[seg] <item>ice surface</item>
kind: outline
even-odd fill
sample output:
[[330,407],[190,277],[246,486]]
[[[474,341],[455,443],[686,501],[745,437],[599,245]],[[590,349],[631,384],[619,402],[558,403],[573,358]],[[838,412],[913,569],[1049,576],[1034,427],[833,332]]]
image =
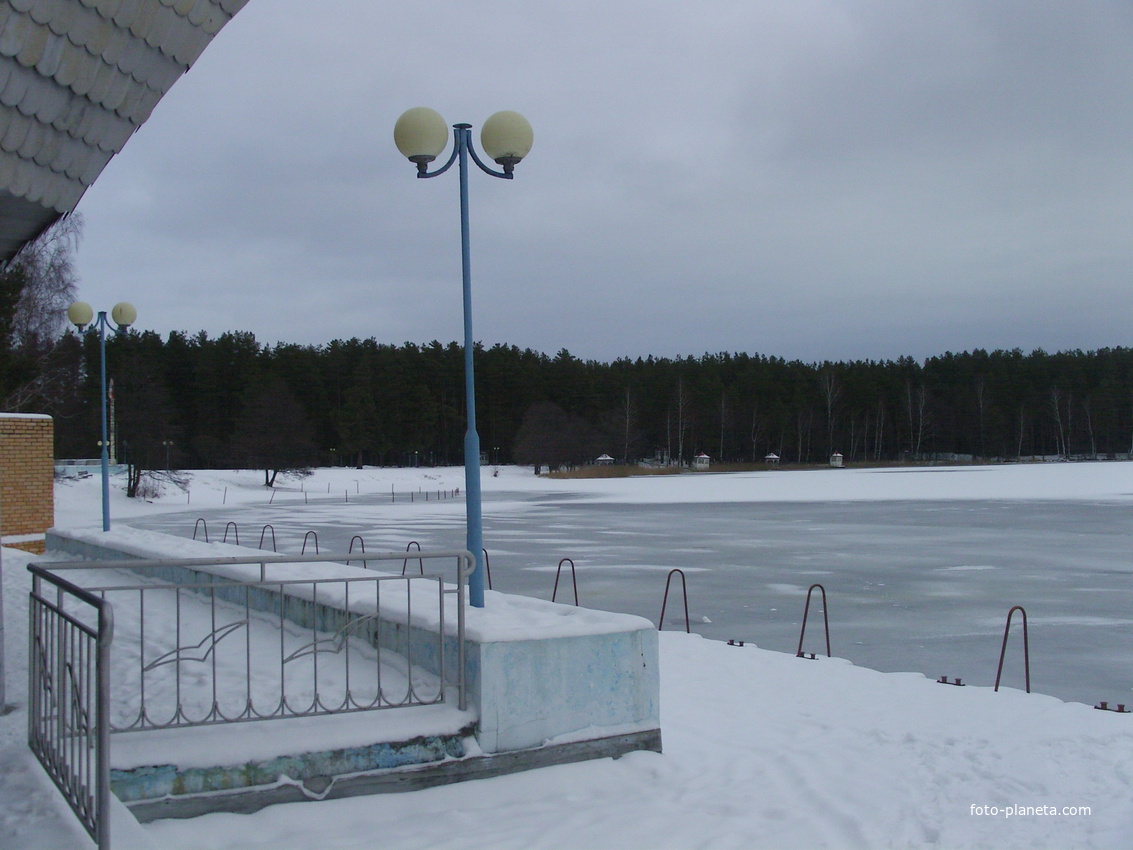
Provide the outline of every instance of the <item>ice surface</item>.
[[[692,630],[714,640],[741,639],[772,649],[795,652],[807,586],[819,581],[827,588],[833,652],[858,664],[886,671],[915,671],[993,685],[1008,609],[1021,604],[1029,615],[1032,689],[1073,701],[1133,701],[1133,581],[1128,542],[1133,532],[1133,463],[1098,463],[910,470],[830,470],[557,482],[517,473],[485,478],[484,535],[495,589],[550,600],[558,561],[569,556],[577,567],[580,602],[585,606],[640,615],[657,622],[668,569],[686,572]],[[381,490],[342,501],[301,502],[296,499],[134,518],[131,525],[189,536],[198,515],[215,529],[237,519],[245,539],[257,540],[263,523],[274,525],[281,550],[299,551],[306,530],[317,530],[324,551],[345,551],[353,534],[363,536],[367,550],[402,550],[411,539],[430,549],[464,546],[464,508],[457,502],[395,504]],[[1009,640],[1003,683],[1024,686],[1021,632]],[[665,628],[684,627],[679,582],[672,588]],[[824,651],[819,618],[808,625],[807,651]],[[568,567],[564,566],[557,598],[574,600]]]

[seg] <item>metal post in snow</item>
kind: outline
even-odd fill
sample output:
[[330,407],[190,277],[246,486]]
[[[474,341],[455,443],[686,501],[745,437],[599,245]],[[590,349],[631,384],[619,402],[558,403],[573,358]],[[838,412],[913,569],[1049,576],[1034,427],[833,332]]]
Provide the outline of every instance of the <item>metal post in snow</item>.
[[482,144],[487,155],[504,169],[500,172],[490,169],[478,156],[471,142],[471,124],[453,124],[454,150],[445,165],[429,173],[428,167],[445,148],[447,132],[443,118],[431,109],[415,108],[407,111],[399,118],[394,130],[395,141],[399,150],[416,165],[418,178],[429,178],[442,174],[454,164],[458,163],[461,230],[465,379],[467,426],[464,443],[466,486],[467,546],[476,564],[469,581],[469,603],[475,607],[484,607],[484,575],[480,469],[480,443],[475,420],[474,347],[472,320],[469,224],[467,174],[469,155],[482,171],[494,177],[512,179],[515,165],[530,151],[532,140],[531,127],[523,117],[513,112],[498,112],[488,118],[482,130]]
[[110,530],[109,491],[109,458],[106,359],[105,330],[107,323],[107,315],[105,311],[99,311],[97,320],[100,345],[100,387],[101,409],[101,454],[102,496],[102,523],[104,532]]

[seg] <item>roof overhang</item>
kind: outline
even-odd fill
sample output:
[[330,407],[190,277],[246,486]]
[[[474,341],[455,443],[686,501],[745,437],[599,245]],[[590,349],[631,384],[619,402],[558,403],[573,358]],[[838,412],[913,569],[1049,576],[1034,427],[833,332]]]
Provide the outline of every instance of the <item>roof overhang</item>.
[[248,0],[0,0],[0,265],[6,264],[26,245],[62,217],[73,211],[84,193],[129,138],[149,117],[153,108]]

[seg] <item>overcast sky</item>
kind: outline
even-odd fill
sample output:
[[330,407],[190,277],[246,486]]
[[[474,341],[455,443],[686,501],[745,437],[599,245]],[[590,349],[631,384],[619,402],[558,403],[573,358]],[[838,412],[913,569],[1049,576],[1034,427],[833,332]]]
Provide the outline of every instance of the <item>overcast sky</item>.
[[422,182],[393,146],[392,128],[401,111],[420,104],[475,127],[500,108],[521,111],[534,127],[535,145],[510,182],[470,173],[474,322],[476,339],[596,359],[741,351],[812,361],[916,357],[980,348],[1065,349],[1133,345],[1133,2],[773,0],[571,0],[396,3],[373,0],[251,0],[175,86],[78,205],[87,223],[79,256],[80,296],[99,310],[128,299],[139,309],[138,328],[254,332],[260,341],[319,344],[357,336],[394,344],[462,339],[458,183],[455,172]]

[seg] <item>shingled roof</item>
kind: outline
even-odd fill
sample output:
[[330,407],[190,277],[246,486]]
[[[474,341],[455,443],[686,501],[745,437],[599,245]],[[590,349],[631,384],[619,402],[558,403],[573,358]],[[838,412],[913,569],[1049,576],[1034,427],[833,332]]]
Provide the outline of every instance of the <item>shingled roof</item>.
[[0,0],[0,266],[13,258],[23,246],[76,206],[83,194],[176,81],[192,65],[223,26],[246,4],[248,0]]

